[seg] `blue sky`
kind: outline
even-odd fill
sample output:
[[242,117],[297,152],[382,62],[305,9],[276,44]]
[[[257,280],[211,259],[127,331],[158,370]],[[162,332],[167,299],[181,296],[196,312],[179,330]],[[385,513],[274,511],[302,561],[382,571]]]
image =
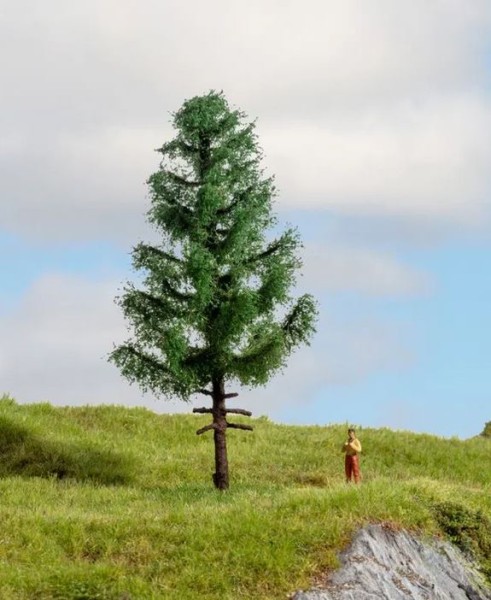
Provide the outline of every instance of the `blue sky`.
[[433,432],[443,435],[471,436],[488,417],[490,406],[488,377],[491,354],[491,311],[490,306],[491,282],[488,276],[491,254],[490,244],[480,243],[450,244],[404,256],[407,261],[432,275],[435,289],[428,295],[415,299],[374,299],[360,298],[357,294],[341,293],[324,301],[324,306],[335,314],[337,319],[349,321],[353,314],[362,310],[390,322],[393,329],[400,331],[411,357],[406,366],[377,369],[359,381],[345,385],[325,386],[318,390],[302,415],[288,408],[281,417],[289,422],[299,419],[304,423],[321,422],[347,422],[374,426],[385,425],[399,428]]
[[362,5],[354,0],[308,0],[304,3],[210,0],[209,4],[144,1],[90,0],[78,7],[54,0],[41,8],[32,0],[26,10],[13,0],[5,2],[0,15],[1,53],[11,58],[3,68],[4,90],[1,99],[0,185],[3,199],[0,208],[0,378],[4,390],[21,402],[49,401],[57,405],[115,403],[173,412],[191,410],[190,406],[142,395],[137,388],[128,386],[104,357],[127,333],[114,299],[122,283],[131,278],[129,251],[140,239],[157,239],[142,217],[148,206],[144,181],[159,165],[155,149],[172,136],[168,117],[187,97],[222,88],[230,101],[255,119],[267,170],[275,175],[280,192],[275,206],[281,223],[298,225],[305,244],[303,273],[297,289],[311,291],[319,300],[322,315],[311,347],[297,351],[286,370],[265,388],[241,391],[241,405],[278,422],[322,424],[336,422],[404,429],[465,438],[479,433],[491,416],[491,385],[487,376],[491,359],[491,200],[491,111],[489,61],[491,6],[485,0],[428,3],[422,0],[402,4],[379,0]]

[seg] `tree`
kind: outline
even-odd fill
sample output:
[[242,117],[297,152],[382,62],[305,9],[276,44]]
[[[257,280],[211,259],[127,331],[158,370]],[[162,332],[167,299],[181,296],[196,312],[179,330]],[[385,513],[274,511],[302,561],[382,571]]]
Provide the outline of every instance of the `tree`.
[[212,423],[198,430],[198,434],[213,429],[215,448],[214,485],[223,491],[229,484],[226,438],[226,428],[253,429],[248,425],[231,423],[226,419],[229,412],[251,416],[247,410],[226,408],[226,400],[238,394],[226,392],[225,384],[235,381],[248,386],[264,385],[271,375],[285,366],[287,358],[295,347],[308,341],[313,332],[317,314],[316,302],[308,293],[295,301],[288,295],[301,262],[295,254],[301,243],[297,231],[291,227],[277,238],[267,241],[266,233],[276,222],[271,206],[275,191],[272,178],[265,177],[260,167],[261,154],[254,131],[255,124],[246,122],[242,112],[230,108],[223,93],[213,92],[187,100],[173,118],[176,137],[159,148],[162,158],[159,170],[147,179],[152,203],[146,217],[162,236],[161,246],[139,243],[132,251],[134,269],[144,271],[143,290],[128,283],[117,300],[133,329],[134,337],[111,352],[110,359],[130,382],[136,382],[146,391],[187,401],[191,395],[199,392],[212,398],[212,407],[193,410],[212,414]]
[[483,430],[480,435],[484,437],[491,438],[491,421],[487,422],[486,422]]

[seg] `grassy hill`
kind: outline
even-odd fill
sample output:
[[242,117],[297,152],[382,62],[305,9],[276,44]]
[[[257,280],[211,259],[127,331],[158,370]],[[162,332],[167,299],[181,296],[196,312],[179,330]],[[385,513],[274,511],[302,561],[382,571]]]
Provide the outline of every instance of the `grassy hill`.
[[192,415],[157,415],[148,410],[111,407],[55,408],[48,404],[22,405],[4,397],[0,402],[0,596],[1,600],[44,599],[76,600],[195,599],[285,599],[293,590],[309,587],[321,573],[336,566],[336,552],[348,543],[354,530],[369,522],[387,522],[426,534],[450,534],[461,547],[473,550],[491,576],[491,524],[491,440],[482,437],[463,441],[405,432],[357,427],[364,446],[362,465],[364,480],[361,486],[345,485],[340,445],[345,439],[345,426],[307,427],[277,425],[264,418],[254,419],[254,433],[229,430],[229,459],[231,467],[231,489],[223,494],[212,488],[213,450],[211,435],[195,436],[195,430],[208,422],[210,418]]

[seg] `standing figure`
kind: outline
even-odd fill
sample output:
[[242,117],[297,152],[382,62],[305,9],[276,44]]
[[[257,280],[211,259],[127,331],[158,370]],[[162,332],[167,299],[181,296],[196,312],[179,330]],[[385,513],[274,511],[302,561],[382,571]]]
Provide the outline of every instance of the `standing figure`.
[[359,454],[361,451],[361,444],[357,437],[353,428],[348,428],[348,440],[342,445],[342,450],[345,454],[345,466],[346,482],[349,483],[353,479],[356,484],[360,483],[361,476],[359,462]]

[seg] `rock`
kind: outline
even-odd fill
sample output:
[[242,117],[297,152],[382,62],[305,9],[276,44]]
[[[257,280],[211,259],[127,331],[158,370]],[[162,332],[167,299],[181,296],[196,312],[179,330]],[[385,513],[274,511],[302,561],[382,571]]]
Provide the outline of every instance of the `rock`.
[[299,591],[293,595],[291,600],[491,600],[491,591],[475,566],[456,548],[450,543],[437,540],[423,542],[407,532],[381,525],[370,525],[357,533],[350,547],[340,557],[342,567],[330,576],[322,587],[306,591]]

